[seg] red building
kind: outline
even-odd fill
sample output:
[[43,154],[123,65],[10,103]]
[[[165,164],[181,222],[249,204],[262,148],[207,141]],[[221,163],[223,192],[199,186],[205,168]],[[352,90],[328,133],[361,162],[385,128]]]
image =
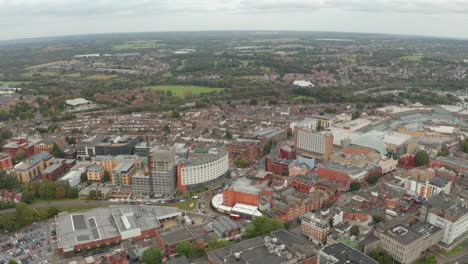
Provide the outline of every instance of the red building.
[[291,162],[292,161],[279,158],[268,158],[264,161],[266,162],[265,170],[279,175],[285,176],[289,176],[289,166]]
[[231,207],[238,203],[250,205],[257,206],[259,205],[259,201],[262,196],[267,196],[271,197],[273,191],[262,184],[254,185],[250,180],[246,179],[239,179],[233,183],[233,185],[228,188],[223,190],[223,204]]
[[13,168],[13,165],[11,155],[6,153],[0,153],[0,170],[9,170]]
[[355,181],[362,181],[366,179],[370,175],[381,172],[383,170],[379,167],[369,170],[365,170],[355,166],[349,165],[343,165],[334,162],[330,162],[317,169],[315,172],[318,176],[329,180],[333,183],[338,185],[342,189],[348,189],[351,183]]
[[17,153],[20,151],[24,151],[25,157],[25,158],[29,158],[35,154],[35,147],[33,147],[41,141],[39,140],[29,140],[26,138],[13,138],[12,141],[4,145],[2,151],[11,155],[12,158],[16,157]]
[[59,175],[65,171],[66,167],[64,163],[55,163],[53,164],[41,171],[41,176],[42,180],[44,180],[55,181]]
[[235,141],[228,145],[229,159],[234,160],[239,159],[247,161],[251,164],[255,162],[261,158],[263,154],[263,151],[261,147],[261,142],[257,140],[247,140],[245,141]]

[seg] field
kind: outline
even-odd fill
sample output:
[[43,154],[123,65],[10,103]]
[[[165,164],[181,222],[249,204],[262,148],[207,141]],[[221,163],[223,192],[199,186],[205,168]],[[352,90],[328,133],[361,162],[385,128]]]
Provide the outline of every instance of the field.
[[[192,200],[184,201],[184,202],[165,204],[161,206],[173,207],[176,207],[180,209],[180,210],[193,211],[195,210],[198,202],[198,200],[194,199],[196,200]],[[192,204],[192,208],[191,206]]]
[[55,61],[57,62],[53,62],[42,64],[36,65],[25,68],[27,69],[36,69],[48,67],[68,62],[69,61]]
[[40,72],[32,72],[22,73],[21,75],[26,78],[32,78],[36,76],[56,76],[61,75],[57,72],[49,71],[42,71]]
[[163,91],[171,91],[174,97],[175,96],[180,97],[184,97],[185,93],[185,92],[190,91],[193,95],[197,95],[199,94],[212,92],[217,91],[221,91],[225,89],[223,88],[213,88],[209,87],[193,86],[171,85],[161,85],[157,86],[149,86],[142,88],[145,89],[151,89]]
[[401,60],[414,61],[419,61],[424,57],[422,56],[418,56],[414,55],[412,56],[406,56],[400,57]]
[[93,75],[85,77],[85,79],[96,80],[106,80],[113,79],[118,77],[118,75],[111,75],[99,74],[95,74],[97,75]]
[[115,45],[111,47],[115,50],[137,49],[145,49],[156,48],[161,47],[166,45],[158,42],[160,42],[160,40],[140,40],[138,41],[128,41],[123,44]]
[[[95,208],[102,207],[101,205],[85,204],[82,204],[78,205],[64,205],[52,206],[56,208],[61,212],[73,212],[87,210]],[[51,207],[43,207],[35,209],[40,213],[42,212],[44,213]]]
[[9,85],[14,86],[22,84],[27,84],[31,82],[28,81],[0,81],[0,85],[8,84]]
[[351,247],[355,247],[356,248],[358,246],[359,242],[357,241],[352,241],[345,237],[342,237],[340,240],[340,241],[345,243],[351,246]]
[[444,256],[448,257],[456,254],[462,251],[462,250],[466,250],[468,247],[468,242],[465,242],[460,245],[447,252],[443,253]]

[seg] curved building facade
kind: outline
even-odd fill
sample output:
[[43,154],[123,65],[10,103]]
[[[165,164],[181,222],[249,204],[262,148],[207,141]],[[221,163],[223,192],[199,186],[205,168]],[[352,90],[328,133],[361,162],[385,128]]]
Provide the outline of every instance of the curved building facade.
[[178,165],[177,169],[178,189],[182,191],[188,191],[197,189],[222,181],[229,169],[229,162],[228,153],[224,151],[219,151],[215,154],[210,154],[197,156],[193,156],[185,162]]

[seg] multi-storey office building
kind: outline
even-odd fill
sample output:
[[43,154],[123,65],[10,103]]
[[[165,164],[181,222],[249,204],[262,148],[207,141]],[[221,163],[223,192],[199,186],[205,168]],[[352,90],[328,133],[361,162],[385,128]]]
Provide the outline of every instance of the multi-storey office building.
[[294,147],[297,153],[305,156],[310,157],[317,158],[325,161],[329,160],[333,150],[333,135],[328,132],[316,132],[306,129],[297,127],[294,132]]

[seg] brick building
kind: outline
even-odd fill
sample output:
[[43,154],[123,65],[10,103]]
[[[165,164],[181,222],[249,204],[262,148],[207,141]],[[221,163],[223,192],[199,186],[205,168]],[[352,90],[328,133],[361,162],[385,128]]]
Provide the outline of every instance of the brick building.
[[39,139],[31,139],[31,140],[27,138],[13,138],[11,141],[3,146],[2,151],[11,155],[14,159],[19,151],[23,151],[25,155],[26,156],[23,157],[28,158],[32,156],[36,153],[35,150],[35,145],[41,142],[41,140]]
[[57,247],[60,254],[69,257],[74,256],[76,253],[97,248],[104,245],[115,245],[126,240],[139,240],[157,236],[157,230],[161,228],[160,221],[181,216],[181,212],[177,208],[149,207],[114,207],[112,208],[99,208],[71,214],[62,214],[56,217]]
[[7,153],[0,153],[0,170],[9,170],[13,168],[13,165],[11,155]]
[[263,154],[263,150],[261,146],[261,142],[258,140],[238,140],[233,142],[227,146],[229,154],[229,160],[235,160],[239,159],[247,161],[250,165],[255,162],[261,158]]
[[257,206],[259,205],[259,201],[262,196],[271,196],[273,192],[271,189],[262,184],[253,184],[251,180],[241,178],[235,181],[230,187],[223,190],[223,204],[231,207],[238,203],[250,205]]
[[278,158],[266,158],[265,163],[265,169],[267,172],[271,172],[280,175],[285,176],[289,176],[289,167],[292,162],[289,160],[282,159]]

